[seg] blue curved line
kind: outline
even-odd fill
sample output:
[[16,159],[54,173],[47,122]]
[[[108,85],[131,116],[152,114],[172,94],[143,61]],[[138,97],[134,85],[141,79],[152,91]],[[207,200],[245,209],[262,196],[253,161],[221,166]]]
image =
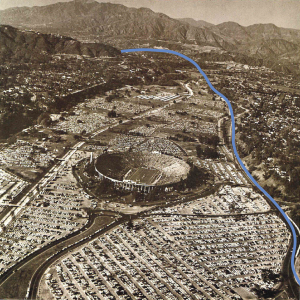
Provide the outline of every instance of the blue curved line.
[[232,127],[232,146],[236,157],[240,165],[245,172],[252,181],[260,190],[266,197],[268,197],[277,208],[283,216],[289,225],[292,232],[293,240],[293,248],[291,262],[291,267],[296,281],[300,286],[300,280],[296,272],[295,267],[295,257],[297,245],[297,238],[296,233],[294,227],[288,217],[274,199],[260,186],[252,176],[244,165],[237,152],[235,141],[235,123],[233,110],[230,102],[225,96],[215,89],[208,78],[204,72],[196,62],[187,56],[175,51],[166,49],[139,48],[135,49],[127,49],[121,50],[121,53],[136,52],[159,52],[173,54],[181,57],[192,63],[204,77],[209,87],[217,94],[226,101],[230,111]]

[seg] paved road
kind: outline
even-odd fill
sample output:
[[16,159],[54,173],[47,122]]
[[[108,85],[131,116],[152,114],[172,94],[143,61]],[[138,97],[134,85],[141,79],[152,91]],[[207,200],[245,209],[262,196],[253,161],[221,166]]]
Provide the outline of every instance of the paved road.
[[[300,236],[300,230],[299,228],[293,220],[289,217],[290,220],[294,226],[297,232],[298,236]],[[300,243],[298,243],[298,249],[295,256],[297,258],[299,256],[300,248]]]
[[[33,185],[27,193],[21,198],[16,207],[11,207],[10,211],[5,215],[1,221],[1,223],[7,227],[12,220],[12,215],[17,216],[24,206],[28,204],[33,197],[38,193],[38,187],[42,187],[46,185],[56,174],[68,161],[79,148],[83,146],[86,142],[82,141],[76,144],[50,169],[37,183]],[[20,268],[24,265],[30,262],[35,257],[43,252],[72,237],[78,234],[82,233],[83,229],[71,234],[69,236],[48,245],[34,252],[18,263],[11,268],[5,273],[0,277],[0,285],[4,282],[13,274]],[[158,108],[151,109],[136,116],[131,119],[137,119],[156,113],[174,104],[173,102],[168,102],[168,103]],[[120,125],[119,122],[115,122],[115,123],[100,129],[93,133],[90,138],[92,138],[105,131]],[[122,122],[125,123],[132,121],[128,119]],[[180,102],[182,98],[178,98],[176,102]],[[91,220],[93,223],[93,217],[88,223],[89,225]],[[76,243],[76,247],[78,246]]]
[[[197,217],[206,218],[204,217],[210,218],[229,217],[245,216],[252,215],[257,215],[268,214],[276,211],[274,210],[276,209],[269,209],[271,210],[255,212],[247,213],[240,213],[220,214],[211,214],[195,213],[191,214],[179,213],[156,213],[146,215],[148,216],[154,216],[158,215],[163,216],[174,216],[193,217]],[[191,199],[187,200],[189,201],[189,202],[193,200]]]
[[[98,232],[91,236],[91,238],[87,238],[78,243],[71,245],[63,251],[59,252],[44,263],[36,270],[32,278],[28,291],[28,299],[36,299],[38,293],[38,289],[40,281],[44,273],[50,265],[62,256],[68,252],[75,249],[80,246],[85,244],[86,242],[96,238],[116,226],[123,223],[128,221],[130,219],[142,218],[148,216],[148,212],[141,212],[131,215],[127,215],[119,213],[122,217],[116,222],[105,229]],[[174,206],[172,205],[179,204],[185,202],[189,202],[197,199],[200,197],[204,197],[215,192],[219,187],[219,185],[212,187],[209,191],[207,188],[203,190],[199,196],[199,194],[195,195],[194,193],[183,199],[176,201],[169,201],[171,202],[164,207]],[[102,213],[100,212],[109,213],[113,213],[110,211],[97,210],[92,212]],[[153,210],[157,208],[155,207],[150,209]]]
[[1,285],[12,275],[19,269],[25,265],[29,263],[39,255],[48,250],[67,240],[80,234],[84,231],[90,228],[93,224],[95,219],[98,215],[91,215],[87,224],[85,224],[83,228],[75,232],[74,232],[67,236],[53,242],[47,245],[32,253],[25,258],[21,261],[16,264],[8,270],[2,275],[1,276],[0,281],[0,285]]
[[192,89],[190,88],[188,83],[186,84],[185,85],[185,86],[189,93],[189,96],[187,97],[190,97],[194,95],[194,93]]
[[125,216],[120,219],[112,224],[101,230],[85,238],[78,242],[67,247],[66,248],[55,255],[47,259],[47,261],[38,268],[31,279],[31,280],[26,297],[26,299],[37,299],[39,284],[40,280],[47,269],[49,267],[58,259],[66,254],[71,251],[102,235],[106,232],[119,225],[128,221],[129,221],[129,217]]
[[67,152],[60,160],[60,162],[56,163],[37,183],[33,185],[30,189],[18,202],[16,207],[12,207],[7,214],[3,217],[1,221],[1,225],[8,226],[11,222],[12,220],[12,216],[16,216],[21,212],[22,208],[23,207],[29,203],[33,196],[34,197],[38,192],[38,186],[43,187],[41,186],[45,186],[48,181],[52,179],[52,178],[59,169],[64,166],[71,156],[75,153],[77,148],[78,148],[84,144],[84,142],[79,142],[73,147],[74,149]]

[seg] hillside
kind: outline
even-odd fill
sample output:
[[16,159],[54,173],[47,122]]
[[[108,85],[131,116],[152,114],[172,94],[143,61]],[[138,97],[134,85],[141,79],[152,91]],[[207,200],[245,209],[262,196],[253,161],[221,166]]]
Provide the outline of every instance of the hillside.
[[86,55],[91,57],[108,56],[117,56],[120,52],[116,48],[102,44],[94,44],[82,43],[74,39],[50,34],[42,34],[30,31],[22,31],[7,25],[0,25],[0,38],[1,42],[0,55],[0,62],[11,60],[23,61],[42,60],[54,54],[65,54]]
[[[233,55],[243,55],[246,64],[249,57],[249,61],[258,60],[265,65],[272,68],[300,74],[299,62],[300,58],[300,30],[280,28],[272,24],[257,24],[249,26],[243,26],[234,22],[227,22],[215,25],[202,21],[196,21],[190,18],[182,19],[173,19],[162,13],[156,13],[147,8],[130,8],[120,4],[102,3],[91,0],[75,0],[70,2],[57,3],[52,5],[31,7],[23,7],[11,8],[0,12],[1,23],[24,29],[31,29],[45,33],[52,33],[69,36],[83,42],[102,42],[119,48],[138,47],[147,45],[151,47],[158,46],[180,51],[187,45],[212,46]],[[78,49],[75,45],[72,49]]]
[[22,28],[33,29],[47,33],[57,33],[74,37],[80,37],[83,39],[87,36],[101,38],[101,40],[114,38],[150,39],[176,41],[195,41],[199,44],[203,44],[212,45],[220,47],[233,48],[230,40],[224,36],[215,34],[206,28],[199,28],[169,17],[161,13],[156,13],[149,9],[145,8],[129,8],[123,5],[107,3],[99,3],[95,1],[80,1],[76,0],[71,2],[61,3],[39,7],[25,7],[8,9],[0,12],[0,19],[2,24],[6,24]]
[[213,27],[212,30],[217,34],[221,34],[234,39],[238,47],[238,50],[243,53],[249,55],[257,55],[262,58],[273,56],[277,57],[285,53],[291,53],[295,51],[299,51],[300,43],[300,30],[281,28],[278,27],[273,24],[257,24],[245,27],[233,22],[225,22]]
[[207,22],[203,20],[195,20],[192,18],[179,18],[178,20],[182,22],[185,22],[195,27],[203,28],[206,27],[210,27],[215,26],[214,24]]

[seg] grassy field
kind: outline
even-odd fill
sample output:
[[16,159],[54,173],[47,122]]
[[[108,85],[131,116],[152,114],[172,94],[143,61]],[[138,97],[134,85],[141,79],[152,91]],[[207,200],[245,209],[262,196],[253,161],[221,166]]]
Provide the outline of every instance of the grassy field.
[[150,185],[154,183],[156,183],[155,182],[161,174],[162,173],[158,170],[143,168],[139,168],[136,170],[132,171],[124,177],[124,180],[129,180],[133,181],[137,183],[142,183]]

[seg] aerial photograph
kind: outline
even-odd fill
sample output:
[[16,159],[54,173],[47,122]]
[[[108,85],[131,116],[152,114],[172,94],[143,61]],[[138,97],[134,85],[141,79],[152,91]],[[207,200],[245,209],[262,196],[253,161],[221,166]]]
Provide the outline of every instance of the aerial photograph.
[[199,300],[300,300],[300,0],[0,0],[0,300]]

